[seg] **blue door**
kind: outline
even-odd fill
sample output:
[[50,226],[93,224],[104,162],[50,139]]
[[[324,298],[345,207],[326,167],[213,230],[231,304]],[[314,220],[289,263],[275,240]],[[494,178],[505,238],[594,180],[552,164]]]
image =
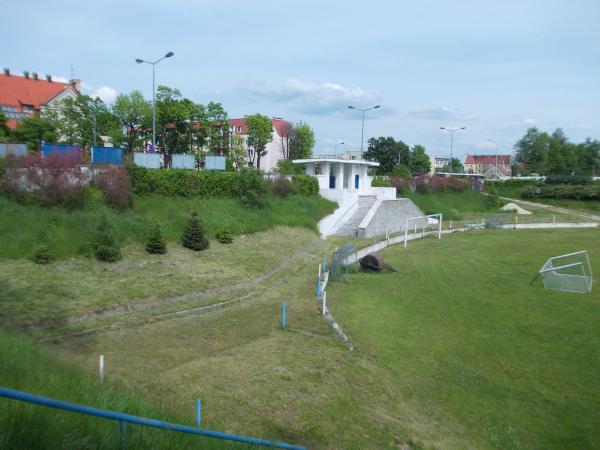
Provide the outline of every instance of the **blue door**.
[[355,180],[354,185],[355,189],[359,189],[359,175],[357,174],[355,174]]
[[329,180],[329,187],[330,189],[334,189],[335,187],[335,183],[336,177],[334,175],[330,175]]

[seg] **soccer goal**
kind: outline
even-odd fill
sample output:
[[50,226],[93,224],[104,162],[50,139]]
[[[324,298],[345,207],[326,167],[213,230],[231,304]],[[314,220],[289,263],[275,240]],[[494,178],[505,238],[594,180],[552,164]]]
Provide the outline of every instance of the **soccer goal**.
[[407,248],[409,230],[413,232],[413,238],[424,237],[430,235],[436,236],[440,240],[442,236],[442,213],[438,214],[432,214],[424,216],[412,217],[407,218],[405,227],[404,228],[404,247]]
[[552,257],[548,259],[538,273],[542,278],[545,289],[564,291],[570,292],[591,293],[592,289],[592,276],[591,267],[587,251],[580,251],[578,252]]

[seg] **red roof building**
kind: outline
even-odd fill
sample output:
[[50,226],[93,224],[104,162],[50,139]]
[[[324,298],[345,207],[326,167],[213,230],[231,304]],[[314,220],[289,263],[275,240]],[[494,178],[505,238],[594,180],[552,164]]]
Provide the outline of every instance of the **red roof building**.
[[511,177],[511,155],[498,155],[466,155],[464,166],[467,173],[486,175],[484,176],[487,178],[494,178]]
[[16,127],[19,121],[26,117],[30,117],[35,112],[40,112],[43,108],[57,106],[60,101],[67,97],[76,98],[79,94],[79,84],[78,80],[67,82],[54,81],[49,75],[42,79],[35,73],[24,72],[24,76],[12,75],[8,69],[4,69],[4,72],[0,74],[0,107],[8,118],[7,124],[11,128]]

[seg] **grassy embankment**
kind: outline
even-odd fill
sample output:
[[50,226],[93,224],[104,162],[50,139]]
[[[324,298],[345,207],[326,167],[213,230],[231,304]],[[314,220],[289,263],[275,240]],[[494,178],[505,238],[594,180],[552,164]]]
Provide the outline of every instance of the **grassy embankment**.
[[[328,289],[328,305],[351,339],[357,351],[387,370],[394,381],[387,388],[391,397],[398,400],[398,409],[385,412],[403,424],[414,422],[415,437],[432,446],[443,448],[579,448],[598,448],[600,444],[600,417],[596,412],[600,406],[600,361],[595,356],[600,345],[600,331],[596,324],[600,318],[600,294],[596,287],[592,294],[567,293],[544,290],[539,279],[531,286],[530,280],[548,256],[588,249],[593,268],[600,265],[600,236],[597,230],[549,230],[478,232],[447,236],[441,241],[427,239],[411,243],[407,250],[395,246],[383,252],[387,263],[398,269],[397,273],[360,273],[348,276],[345,282],[331,284]],[[401,413],[400,406],[411,404],[413,414],[407,418]]]
[[48,208],[32,205],[26,206],[0,195],[0,258],[19,258],[31,256],[40,243],[46,242],[55,257],[61,259],[81,254],[90,254],[89,245],[103,213],[107,212],[113,221],[120,241],[125,245],[145,241],[150,225],[155,221],[159,223],[164,237],[170,241],[179,241],[185,222],[195,209],[206,225],[211,236],[222,227],[237,235],[266,230],[277,225],[298,226],[315,230],[317,221],[334,209],[334,204],[318,196],[292,196],[285,198],[269,196],[263,208],[244,208],[237,200],[229,198],[202,198],[194,199],[150,195],[134,197],[135,208],[121,213],[113,213],[101,204],[93,204],[81,210],[69,211],[59,208]]

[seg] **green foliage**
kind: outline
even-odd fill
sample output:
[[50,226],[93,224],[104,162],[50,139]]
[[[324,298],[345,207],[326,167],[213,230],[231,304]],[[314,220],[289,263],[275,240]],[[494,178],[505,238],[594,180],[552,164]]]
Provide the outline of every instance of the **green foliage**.
[[286,197],[291,194],[293,190],[291,181],[287,177],[283,176],[278,176],[274,181],[272,185],[272,193],[277,196],[282,197]]
[[435,172],[450,173],[460,173],[464,172],[464,168],[461,162],[458,158],[452,158],[449,165],[444,166]]
[[7,124],[7,119],[6,115],[3,110],[0,109],[0,142],[5,141],[9,139],[10,131],[10,130]]
[[527,186],[521,195],[524,198],[539,198],[562,199],[567,199],[593,201],[600,200],[600,185],[596,184],[588,185],[557,184],[555,185]]
[[190,216],[182,234],[181,241],[182,245],[185,247],[195,251],[200,251],[209,248],[209,243],[204,225],[195,212],[193,212]]
[[54,259],[47,245],[43,244],[38,247],[33,255],[32,260],[37,264],[41,264],[43,265],[51,263]]
[[142,130],[151,127],[151,122],[152,112],[150,102],[145,99],[140,91],[133,91],[129,94],[119,94],[115,100],[112,108],[112,112],[117,118],[120,123],[126,130],[126,143],[127,141],[126,151],[132,152],[137,148],[141,146]]
[[544,179],[543,183],[547,185],[563,184],[578,185],[584,185],[588,184],[592,182],[592,178],[590,176],[578,175],[550,175]]
[[493,190],[488,193],[488,194],[485,198],[485,204],[487,209],[491,210],[496,209],[500,207],[502,202],[501,201],[497,192]]
[[302,195],[307,196],[315,195],[319,194],[319,184],[317,178],[309,175],[302,174],[300,175],[293,175],[291,185],[293,193]]
[[160,229],[160,225],[156,222],[153,225],[148,236],[145,246],[146,251],[151,254],[165,254],[167,251],[166,243],[163,237]]
[[[372,184],[371,182],[372,187],[390,187],[390,182],[389,180],[382,177],[374,177],[372,180]],[[407,166],[399,166],[404,168]]]
[[233,134],[230,139],[230,147],[228,156],[228,160],[231,164],[232,168],[237,171],[247,167],[246,156],[247,158],[247,152],[244,146],[244,140],[242,136]]
[[224,197],[234,195],[234,185],[241,175],[231,172],[205,171],[197,171],[181,169],[155,170],[132,166],[127,167],[134,194],[156,194],[170,196],[195,197]]
[[282,175],[286,175],[301,174],[304,172],[304,167],[299,164],[293,164],[291,160],[287,159],[279,159],[274,170],[274,172]]
[[407,178],[411,177],[411,170],[408,166],[401,164],[397,164],[399,165],[394,166],[391,175],[392,176],[396,178]]
[[228,230],[227,229],[223,229],[218,231],[215,235],[216,239],[221,243],[226,244],[232,243],[233,241],[233,237],[232,233]]
[[95,257],[100,261],[109,262],[115,262],[121,259],[122,257],[121,249],[116,236],[115,228],[111,220],[109,219],[108,214],[104,214],[97,229],[95,239],[93,244]]
[[368,149],[364,153],[363,157],[367,160],[376,161],[380,163],[379,167],[375,168],[376,175],[388,175],[392,173],[395,166],[399,164],[404,165],[409,165],[410,153],[409,147],[402,141],[397,141],[392,137],[380,137],[378,138],[372,138],[368,140]]
[[299,122],[291,127],[291,132],[288,146],[289,159],[305,159],[311,157],[315,143],[315,138],[314,133],[310,126],[303,122]]
[[[418,176],[429,173],[431,168],[431,163],[429,157],[426,153],[425,147],[418,145],[414,145],[410,152],[409,160],[408,165],[410,169],[410,173],[414,176]],[[394,176],[402,177],[402,175],[398,175],[394,174]]]
[[260,163],[261,157],[266,155],[266,146],[272,139],[272,123],[270,118],[257,113],[253,115],[248,116],[245,120],[248,130],[247,144],[248,146],[250,165],[253,165],[256,160],[256,168],[260,170]]
[[49,142],[56,142],[59,136],[57,130],[58,126],[57,122],[49,118],[40,117],[37,115],[33,115],[35,116],[26,118],[20,121],[16,128],[11,131],[10,138],[15,141],[27,143],[30,150],[40,151],[41,140]]
[[234,180],[231,186],[231,192],[235,198],[239,198],[242,203],[247,206],[262,206],[263,204],[265,194],[268,192],[268,184],[260,172],[254,169],[243,169],[238,174],[234,174]]

